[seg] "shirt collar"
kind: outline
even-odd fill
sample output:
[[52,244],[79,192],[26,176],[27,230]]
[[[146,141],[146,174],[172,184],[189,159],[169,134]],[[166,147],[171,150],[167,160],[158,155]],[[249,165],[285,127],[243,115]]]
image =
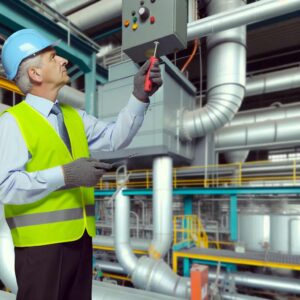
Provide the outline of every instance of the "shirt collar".
[[[54,104],[53,102],[47,99],[33,95],[33,94],[28,93],[26,96],[25,100],[27,104],[28,104],[35,109],[40,113],[46,117],[48,117],[52,108]],[[57,100],[54,102],[56,103],[59,101]]]

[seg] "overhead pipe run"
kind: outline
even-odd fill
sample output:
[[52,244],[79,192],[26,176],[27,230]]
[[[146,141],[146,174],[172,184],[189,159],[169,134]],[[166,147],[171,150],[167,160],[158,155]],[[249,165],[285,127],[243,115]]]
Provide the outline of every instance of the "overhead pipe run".
[[[208,50],[208,59],[207,84],[208,86],[207,105],[192,111],[184,111],[182,115],[180,130],[180,137],[185,140],[191,140],[197,137],[201,137],[222,127],[233,118],[240,106],[244,97],[245,91],[246,69],[246,27],[242,26],[209,36],[207,40]],[[230,0],[226,1],[220,0],[214,0],[209,2],[208,7],[208,14],[213,15],[223,11],[231,10],[241,6],[245,5],[244,0]]]
[[96,1],[94,0],[74,0],[70,1],[66,0],[46,0],[45,2],[54,9],[62,14],[64,14],[72,10],[82,8],[80,7],[86,6]]
[[89,6],[88,7],[68,16],[68,19],[83,31],[100,24],[104,23],[113,19],[121,16],[122,0],[103,0]]
[[[138,260],[135,256],[129,244],[129,223],[130,201],[128,197],[123,195],[121,190],[116,197],[115,230],[119,233],[115,235],[115,245],[117,257],[121,265],[131,277],[135,287],[168,295],[188,299],[190,294],[189,283],[189,279],[181,277],[174,273],[172,269],[161,259],[154,259],[146,256],[142,256]],[[167,157],[160,158],[157,158],[154,163],[157,166],[155,176],[163,174],[166,175],[173,173],[169,170],[166,173],[166,167],[172,168],[171,158]],[[124,185],[123,179],[127,177],[125,173],[123,176],[117,176],[117,185]],[[165,191],[167,187],[160,186],[161,190]],[[158,229],[162,227],[158,226],[155,228]],[[159,179],[154,178],[154,182]],[[164,183],[169,183],[167,179]],[[155,237],[160,235],[154,234]],[[155,245],[155,241],[151,243]],[[165,192],[161,195],[164,196]]]
[[274,120],[270,120],[253,124],[247,124],[239,126],[232,126],[223,128],[215,133],[215,150],[218,152],[222,152],[243,149],[268,149],[281,147],[289,147],[299,145],[300,141],[300,126],[299,117],[294,117],[294,118]]
[[260,95],[274,92],[287,90],[300,87],[300,67],[294,67],[296,68],[291,68],[274,72],[262,74],[263,75],[257,75],[253,77],[248,77],[246,85],[246,96]]
[[194,40],[195,38],[207,36],[211,34],[244,25],[252,24],[289,13],[299,10],[300,4],[300,0],[261,0],[242,7],[237,7],[233,10],[222,12],[216,15],[210,16],[188,24],[188,29],[187,34],[188,40]]
[[235,126],[246,124],[252,124],[266,121],[271,120],[275,120],[292,118],[300,116],[300,102],[296,102],[298,103],[294,103],[283,105],[280,103],[274,103],[269,107],[258,109],[253,109],[237,113],[234,119],[226,125],[226,127]]

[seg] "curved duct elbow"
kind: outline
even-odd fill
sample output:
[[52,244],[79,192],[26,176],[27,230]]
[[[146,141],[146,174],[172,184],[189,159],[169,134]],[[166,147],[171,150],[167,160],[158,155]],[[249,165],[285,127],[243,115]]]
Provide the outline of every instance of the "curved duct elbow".
[[172,241],[172,171],[172,159],[169,157],[156,158],[153,165],[153,239],[151,242],[149,249],[149,254],[151,258],[158,259],[164,256],[169,251]]
[[[245,94],[246,68],[246,26],[240,27],[218,33],[208,37],[208,69],[207,73],[208,81],[208,93],[207,97],[208,101],[206,106],[192,111],[187,111],[183,112],[180,129],[180,137],[184,139],[190,140],[197,137],[201,137],[223,126],[232,119],[237,112],[241,104]],[[215,0],[209,3],[209,14],[215,14],[219,12],[236,8],[245,4],[242,0],[229,0],[227,1]]]
[[138,266],[132,275],[132,281],[136,287],[150,291],[154,291],[168,295],[189,299],[190,295],[190,287],[189,289],[190,282],[188,278],[181,277],[174,273],[172,269],[162,260],[154,260],[143,255],[139,260]]

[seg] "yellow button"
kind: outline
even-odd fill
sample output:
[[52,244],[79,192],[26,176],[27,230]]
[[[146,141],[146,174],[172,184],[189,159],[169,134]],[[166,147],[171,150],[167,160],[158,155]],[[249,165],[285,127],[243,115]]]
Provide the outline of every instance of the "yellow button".
[[130,21],[128,20],[127,19],[124,23],[124,26],[127,27],[130,25]]
[[132,25],[132,30],[136,30],[138,28],[138,24],[136,23]]

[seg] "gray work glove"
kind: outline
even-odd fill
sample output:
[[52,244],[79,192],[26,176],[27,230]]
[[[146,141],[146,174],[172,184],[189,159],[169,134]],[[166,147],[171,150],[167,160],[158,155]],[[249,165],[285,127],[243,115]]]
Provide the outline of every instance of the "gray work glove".
[[134,86],[133,95],[138,99],[144,102],[148,102],[149,100],[149,96],[151,96],[159,89],[162,84],[162,80],[158,61],[154,63],[150,73],[150,79],[152,82],[152,89],[150,92],[146,92],[145,93],[144,88],[145,79],[150,63],[148,59],[136,74],[135,73],[134,80]]
[[99,181],[99,180],[107,170],[111,169],[111,164],[100,162],[98,160],[87,158],[80,158],[68,164],[62,166],[64,174],[65,184],[68,188],[81,186],[90,187],[95,186]]

